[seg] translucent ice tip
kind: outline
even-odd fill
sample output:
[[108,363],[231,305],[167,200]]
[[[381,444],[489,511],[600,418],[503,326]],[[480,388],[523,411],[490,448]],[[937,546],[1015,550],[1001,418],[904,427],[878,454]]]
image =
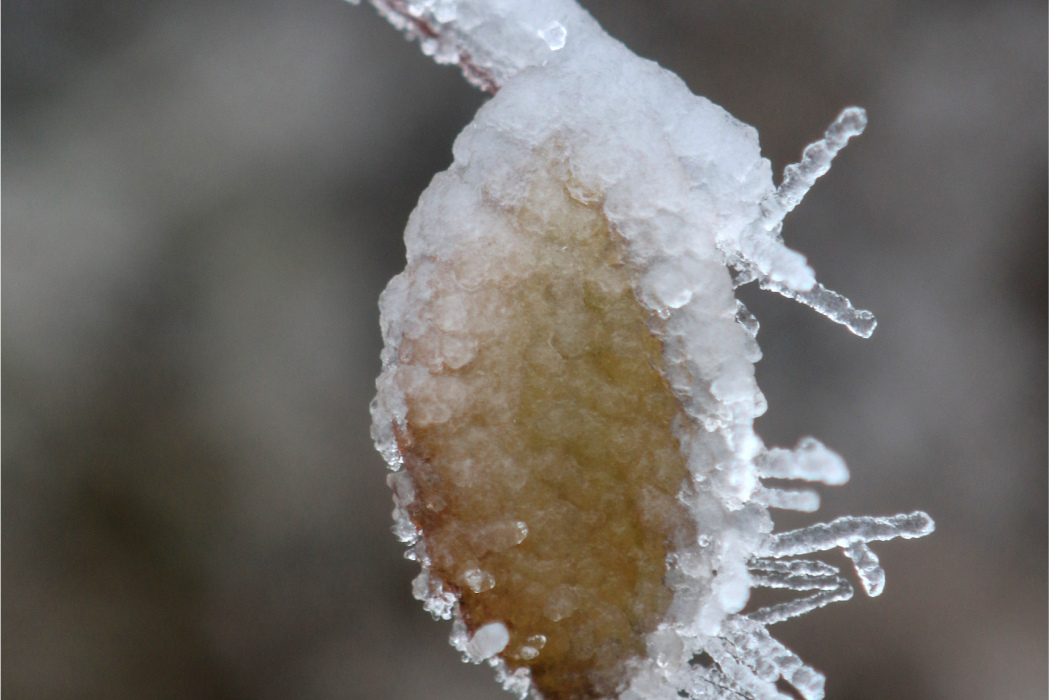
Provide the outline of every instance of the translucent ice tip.
[[847,298],[833,291],[829,290],[819,283],[807,291],[799,291],[785,284],[770,280],[760,279],[760,287],[774,291],[806,305],[835,322],[844,325],[853,333],[864,338],[870,337],[877,325],[877,320],[872,312],[855,308]]

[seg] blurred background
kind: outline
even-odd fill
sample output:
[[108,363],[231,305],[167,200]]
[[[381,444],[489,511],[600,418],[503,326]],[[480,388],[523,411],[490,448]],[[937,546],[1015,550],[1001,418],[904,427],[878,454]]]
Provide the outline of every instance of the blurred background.
[[[403,264],[402,228],[423,187],[451,162],[451,141],[485,99],[451,68],[434,65],[368,8],[333,0],[259,1],[6,0],[3,7],[2,692],[16,698],[502,698],[489,668],[463,665],[446,641],[449,624],[432,622],[409,591],[417,569],[391,534],[385,469],[368,436],[368,405],[379,368],[378,294]],[[885,595],[837,605],[776,627],[774,633],[828,675],[828,698],[1045,698],[1047,694],[1047,473],[1048,9],[1041,1],[924,1],[592,0],[584,3],[614,36],[682,76],[692,88],[758,128],[777,173],[849,103],[867,107],[871,123],[786,223],[785,238],[810,258],[823,281],[877,314],[880,326],[868,342],[787,300],[749,288],[742,295],[762,324],[758,378],[771,406],[757,427],[768,443],[789,446],[811,433],[847,457],[854,479],[844,487],[824,490],[823,518],[925,509],[938,521],[935,536],[876,547],[889,575]],[[781,513],[782,528],[813,520]]]

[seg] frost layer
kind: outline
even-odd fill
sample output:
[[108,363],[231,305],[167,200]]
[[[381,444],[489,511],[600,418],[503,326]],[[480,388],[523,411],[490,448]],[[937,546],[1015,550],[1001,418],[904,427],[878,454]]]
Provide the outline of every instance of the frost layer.
[[[791,557],[841,547],[870,595],[881,593],[885,578],[868,541],[926,535],[934,525],[924,513],[888,518],[849,518],[775,535],[768,509],[817,510],[816,492],[768,487],[765,478],[844,484],[849,475],[841,458],[810,437],[791,450],[766,448],[751,426],[766,404],[754,380],[757,323],[733,294],[734,285],[752,281],[805,302],[862,335],[870,335],[875,319],[817,283],[804,258],[780,242],[781,223],[850,137],[864,129],[863,110],[848,108],[775,189],[755,131],[689,90],[680,79],[612,41],[576,4],[376,0],[376,6],[440,60],[459,64],[473,81],[497,93],[454,143],[455,163],[425,191],[405,230],[409,265],[382,294],[383,368],[373,409],[375,442],[393,469],[396,531],[424,568],[413,590],[436,617],[455,618],[452,641],[470,660],[491,662],[508,690],[546,698],[783,697],[775,684],[781,678],[807,699],[823,697],[823,678],[768,635],[766,626],[852,595],[852,586],[829,564]],[[803,591],[798,599],[742,614],[753,585]]]

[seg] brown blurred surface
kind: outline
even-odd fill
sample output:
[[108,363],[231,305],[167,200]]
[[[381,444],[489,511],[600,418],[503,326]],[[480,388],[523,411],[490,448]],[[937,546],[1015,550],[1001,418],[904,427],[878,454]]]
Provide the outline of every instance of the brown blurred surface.
[[[428,179],[451,162],[451,141],[484,99],[449,69],[434,65],[368,9],[332,0],[151,3],[10,0],[3,16],[3,692],[7,698],[499,698],[490,668],[464,666],[446,642],[448,623],[433,623],[409,593],[417,569],[391,535],[385,470],[368,437],[368,405],[379,366],[377,294],[403,264],[402,225]],[[808,255],[824,282],[876,313],[881,325],[868,342],[785,300],[751,289],[744,298],[762,324],[758,378],[771,407],[757,427],[769,444],[789,445],[812,433],[848,458],[854,479],[825,492],[821,517],[927,509],[939,524],[935,536],[879,547],[889,580],[882,598],[853,600],[776,627],[774,633],[828,675],[829,698],[1039,698],[1047,695],[1047,6],[1037,2],[772,2],[594,0],[586,4],[613,35],[681,75],[695,89],[757,128],[778,172],[848,103],[868,107],[870,125],[785,224],[787,242]],[[784,528],[810,520],[780,514]]]

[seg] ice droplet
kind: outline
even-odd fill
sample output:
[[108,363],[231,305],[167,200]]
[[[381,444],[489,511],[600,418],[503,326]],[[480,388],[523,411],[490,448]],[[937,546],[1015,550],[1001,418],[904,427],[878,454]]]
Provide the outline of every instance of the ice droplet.
[[561,49],[566,45],[567,33],[566,29],[559,21],[553,21],[547,26],[538,32],[539,36],[546,42],[551,51],[556,51]]
[[495,580],[493,576],[487,572],[479,569],[470,569],[463,576],[464,580],[470,589],[475,593],[480,593],[492,589],[495,585]]
[[501,652],[507,645],[509,641],[509,633],[505,625],[500,622],[491,622],[478,629],[467,645],[467,652],[473,660],[479,661],[487,659]]
[[760,327],[759,321],[747,308],[742,301],[737,300],[737,309],[735,319],[749,334],[752,338],[756,337]]
[[522,659],[529,660],[536,658],[539,654],[539,650],[534,647],[526,645],[521,648],[519,655]]
[[412,580],[412,589],[413,597],[422,601],[426,600],[429,594],[429,576],[428,572],[424,570]]

